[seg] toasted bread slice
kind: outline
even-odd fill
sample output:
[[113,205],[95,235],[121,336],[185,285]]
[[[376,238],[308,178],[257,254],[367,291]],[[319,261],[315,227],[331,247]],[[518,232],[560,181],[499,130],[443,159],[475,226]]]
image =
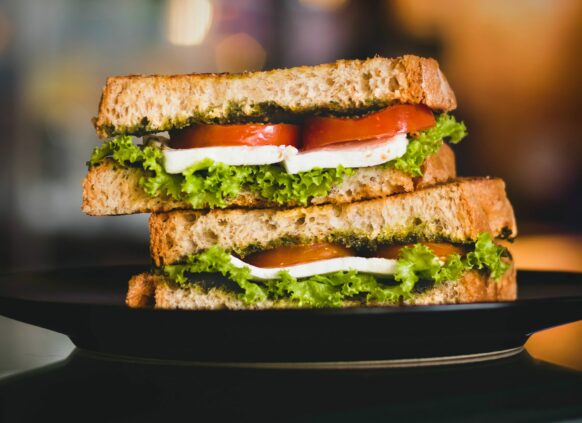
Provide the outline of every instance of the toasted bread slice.
[[[267,301],[251,305],[247,305],[234,294],[220,288],[214,288],[207,290],[197,285],[186,288],[180,287],[164,276],[145,273],[134,276],[130,279],[128,292],[126,298],[127,305],[134,308],[152,307],[164,309],[187,309],[191,310],[228,309],[240,310],[249,309],[292,308],[299,307],[296,303],[287,300]],[[457,282],[445,282],[417,294],[411,299],[398,304],[388,303],[367,303],[368,306],[430,305],[515,300],[517,291],[515,266],[512,266],[498,282],[478,271],[467,271]],[[362,306],[362,302],[350,301],[344,303],[345,307]]]
[[[189,203],[177,201],[167,196],[152,197],[145,193],[139,185],[139,180],[144,174],[143,169],[119,167],[112,160],[108,160],[90,169],[83,182],[83,196],[82,211],[90,215],[117,215],[150,212],[163,212],[178,209],[193,209]],[[443,145],[439,152],[428,158],[423,166],[423,176],[415,178],[395,169],[387,169],[380,166],[356,169],[352,175],[344,177],[344,182],[333,188],[329,195],[310,199],[312,204],[323,204],[328,203],[339,204],[385,196],[409,191],[452,179],[456,176],[454,153],[450,147]],[[254,208],[281,207],[281,205],[273,204],[246,190],[233,199],[229,207],[243,207]],[[290,203],[282,206],[291,207],[297,205]]]
[[365,246],[380,242],[410,242],[416,240],[443,240],[460,243],[474,241],[480,233],[487,232],[496,237],[514,237],[517,231],[512,207],[506,196],[505,185],[501,179],[469,178],[432,186],[418,191],[371,200],[340,205],[328,205],[280,210],[271,209],[253,210],[216,210],[208,212],[192,211],[178,211],[152,214],[150,218],[150,246],[152,258],[157,266],[179,262],[189,255],[216,245],[243,256],[250,252],[285,244],[297,243],[338,242],[352,247]]
[[329,64],[238,74],[200,74],[165,76],[121,76],[108,78],[102,94],[98,115],[95,121],[96,133],[103,138],[120,134],[140,135],[164,131],[197,123],[227,123],[251,121],[284,120],[308,113],[319,112],[355,113],[380,108],[396,102],[414,104],[423,104],[433,109],[447,111],[456,108],[456,100],[453,92],[435,60],[408,55],[392,59],[377,57],[365,60],[344,60]]

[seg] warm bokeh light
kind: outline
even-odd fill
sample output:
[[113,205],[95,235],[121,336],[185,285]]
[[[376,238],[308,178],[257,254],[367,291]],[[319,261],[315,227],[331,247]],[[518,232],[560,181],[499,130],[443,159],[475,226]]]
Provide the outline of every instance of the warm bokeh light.
[[266,51],[256,39],[246,33],[238,33],[226,37],[219,42],[216,47],[216,65],[219,72],[238,72],[255,70],[259,70],[264,66],[266,59]]
[[[561,326],[540,332],[533,335],[526,344],[527,351],[534,357],[541,360],[582,371],[582,321]],[[576,344],[581,348],[575,348]]]
[[170,43],[185,46],[201,44],[207,36],[212,23],[213,10],[210,0],[169,0],[167,6],[167,37]]
[[299,0],[301,4],[314,9],[330,12],[339,10],[346,6],[349,2],[349,0]]
[[539,270],[549,270],[572,271],[582,272],[582,237],[571,235],[539,235],[537,236],[526,236],[518,237],[513,244],[507,243],[506,246],[510,249],[516,264],[519,269]]
[[[532,207],[523,214],[535,213],[536,206],[548,208],[550,203],[566,216],[571,209],[556,204],[557,199],[574,190],[580,174],[579,159],[582,155],[582,145],[579,141],[579,124],[578,109],[581,87],[579,75],[582,64],[578,52],[582,43],[582,2],[569,0],[557,1],[448,0],[445,4],[428,0],[397,0],[390,11],[408,32],[419,39],[438,40],[441,44],[441,62],[459,100],[459,112],[470,118],[472,123],[469,130],[472,139],[471,160],[473,169],[478,173],[485,172],[503,177],[510,188],[514,202],[527,201]],[[482,160],[485,151],[489,160]]]
[[[553,270],[582,272],[582,237],[569,235],[540,235],[536,236],[521,236],[512,244],[507,244],[519,269],[540,270]],[[575,369],[582,370],[582,354],[571,346],[579,343],[582,347],[582,322],[577,322],[541,332],[533,335],[526,344],[526,348],[531,355],[539,359]]]

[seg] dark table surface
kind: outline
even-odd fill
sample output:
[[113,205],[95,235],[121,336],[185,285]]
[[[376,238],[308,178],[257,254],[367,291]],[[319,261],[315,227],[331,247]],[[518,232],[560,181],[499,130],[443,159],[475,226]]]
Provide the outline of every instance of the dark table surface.
[[[236,421],[370,421],[392,419],[398,421],[557,421],[582,419],[582,372],[534,358],[526,351],[509,358],[473,364],[402,369],[337,371],[331,370],[308,371],[204,368],[178,363],[149,362],[100,356],[75,349],[68,339],[62,335],[0,317],[0,421],[70,421],[172,421],[183,417],[197,421],[227,420]],[[581,338],[568,336],[556,328],[551,343],[559,342],[561,350],[582,351]]]

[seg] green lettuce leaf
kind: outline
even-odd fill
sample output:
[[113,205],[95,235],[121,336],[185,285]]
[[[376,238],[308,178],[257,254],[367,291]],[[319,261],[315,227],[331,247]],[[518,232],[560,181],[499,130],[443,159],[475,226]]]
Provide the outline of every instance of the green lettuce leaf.
[[488,270],[493,278],[499,280],[510,266],[507,260],[502,259],[509,256],[508,250],[494,243],[492,237],[487,233],[483,233],[478,236],[474,251],[467,254],[465,258],[466,266],[471,268],[480,270],[484,269]]
[[344,175],[351,175],[354,171],[341,165],[334,169],[327,169],[315,168],[309,171],[295,174],[289,174],[281,166],[267,165],[263,166],[244,166],[251,169],[254,173],[248,184],[249,189],[258,194],[262,197],[279,204],[284,204],[290,202],[296,202],[302,205],[307,205],[309,200],[314,197],[327,195],[333,187],[340,184],[343,180]]
[[352,271],[343,271],[300,279],[295,279],[286,272],[280,272],[278,280],[265,281],[265,285],[269,287],[269,293],[272,298],[288,299],[296,303],[300,306],[317,307],[340,307],[347,301],[357,299],[364,299],[369,302],[380,301],[384,302],[397,303],[402,294],[401,287],[383,282],[372,275]]
[[133,144],[131,136],[119,136],[95,148],[87,165],[92,166],[97,165],[107,157],[111,158],[118,164],[124,166],[134,166],[142,168],[148,172],[147,176],[140,177],[139,186],[150,196],[157,196],[161,194],[167,195],[177,200],[182,199],[181,184],[180,176],[166,173],[162,163],[163,155],[162,150],[155,146],[138,146]]
[[192,283],[188,275],[199,273],[219,273],[237,284],[241,290],[240,297],[245,303],[252,304],[269,299],[288,299],[295,302],[300,306],[321,307],[340,307],[346,300],[356,298],[364,298],[369,301],[397,302],[402,294],[400,286],[382,283],[374,276],[353,271],[337,272],[324,275],[318,275],[298,280],[291,276],[286,272],[279,272],[279,279],[259,282],[251,280],[249,269],[245,267],[241,268],[235,266],[230,263],[230,255],[223,249],[213,246],[199,254],[189,256],[184,264],[167,265],[162,268],[163,272],[176,283],[183,286],[187,286]]
[[458,144],[467,134],[466,125],[462,122],[457,122],[454,116],[443,113],[437,117],[435,127],[422,131],[410,139],[406,152],[403,156],[387,163],[386,166],[393,167],[413,176],[422,176],[422,165],[428,157],[434,154],[440,149],[443,144],[443,140],[447,140],[450,144]]
[[139,185],[150,196],[168,195],[174,199],[190,203],[193,208],[216,207],[222,208],[228,206],[230,200],[235,197],[244,189],[248,189],[258,194],[264,199],[280,204],[295,202],[300,205],[307,205],[310,198],[328,195],[332,188],[342,182],[344,175],[352,174],[353,170],[340,166],[335,169],[322,169],[318,168],[296,174],[287,174],[281,166],[273,165],[249,166],[230,166],[207,159],[195,164],[179,174],[169,174],[164,170],[162,149],[155,146],[138,146],[133,144],[130,136],[119,136],[96,148],[87,164],[92,167],[109,157],[122,166],[137,166],[147,171],[147,175],[140,178]]
[[494,243],[490,233],[481,233],[478,237],[473,250],[462,257],[458,254],[450,254],[444,263],[427,247],[421,244],[403,248],[398,259],[395,279],[405,286],[413,286],[420,280],[426,280],[433,281],[438,284],[444,281],[454,281],[459,279],[464,272],[474,269],[487,271],[493,279],[499,280],[511,265],[503,258],[508,256],[507,249]]
[[349,270],[299,279],[294,278],[287,272],[279,272],[278,279],[265,281],[252,281],[248,267],[239,268],[230,263],[230,254],[219,247],[214,246],[198,254],[189,256],[184,263],[164,266],[161,271],[179,285],[186,286],[193,283],[190,275],[200,273],[219,273],[234,282],[240,289],[240,298],[250,305],[261,301],[283,299],[289,300],[300,306],[313,307],[338,307],[351,300],[364,300],[369,303],[379,302],[396,304],[400,301],[412,298],[415,294],[414,288],[420,279],[438,284],[447,281],[457,281],[467,270],[476,269],[487,271],[494,279],[499,279],[510,266],[502,259],[508,254],[506,249],[493,243],[490,235],[484,233],[479,236],[474,249],[463,258],[457,254],[452,254],[443,262],[426,246],[419,244],[402,249],[397,264],[397,269],[393,279],[380,279],[372,275]]
[[226,251],[219,247],[213,246],[201,253],[189,256],[185,264],[167,265],[163,267],[164,273],[177,283],[184,286],[188,284],[188,280],[187,273],[195,274],[198,273],[218,273],[228,278],[236,283],[243,291],[241,297],[243,301],[251,304],[266,300],[268,297],[268,291],[260,285],[250,281],[250,272],[248,268],[238,268],[230,263],[230,256]]

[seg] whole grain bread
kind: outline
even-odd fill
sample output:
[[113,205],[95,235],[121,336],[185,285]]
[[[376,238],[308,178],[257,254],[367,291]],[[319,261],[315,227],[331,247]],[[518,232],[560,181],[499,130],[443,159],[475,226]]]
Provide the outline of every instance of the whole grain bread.
[[[297,304],[288,300],[266,301],[251,305],[247,305],[235,295],[221,288],[213,288],[206,290],[197,284],[186,288],[178,286],[166,277],[149,273],[144,273],[132,277],[129,282],[129,287],[126,298],[126,305],[134,308],[153,307],[163,309],[186,309],[193,310],[226,309],[242,310],[246,309],[297,308]],[[392,305],[390,306],[451,304],[496,301],[510,301],[516,299],[517,290],[515,266],[512,266],[498,282],[479,271],[467,271],[458,281],[442,283],[414,296],[412,299],[396,304],[369,303],[364,305],[373,306]],[[347,301],[343,306],[348,307],[361,306],[363,302]]]
[[475,240],[480,233],[487,232],[496,237],[514,237],[517,232],[512,206],[506,196],[505,185],[501,179],[479,178],[466,178],[432,186],[410,193],[399,194],[378,199],[339,205],[333,204],[281,210],[272,209],[252,210],[214,210],[209,212],[193,211],[175,211],[167,213],[153,213],[150,218],[150,248],[153,261],[157,266],[179,262],[189,255],[216,245],[243,256],[250,251],[264,249],[287,243],[339,242],[347,246],[356,247],[372,242],[410,242],[414,240],[444,240],[461,243]]
[[140,135],[164,131],[197,123],[226,123],[250,121],[264,121],[275,118],[283,119],[312,112],[337,112],[350,113],[376,109],[396,102],[414,104],[423,104],[434,109],[447,111],[456,108],[456,100],[453,92],[435,60],[408,55],[396,58],[377,57],[365,60],[343,60],[328,64],[237,74],[199,74],[164,76],[158,75],[137,75],[109,77],[103,90],[98,115],[94,121],[97,134],[102,138],[123,134]]
[[[83,200],[81,210],[87,214],[96,216],[109,215],[118,215],[149,212],[163,212],[178,209],[193,209],[189,203],[174,200],[166,195],[151,197],[139,186],[139,181],[145,172],[140,169],[119,166],[111,159],[91,168],[83,180]],[[387,169],[380,166],[356,169],[352,175],[343,177],[345,181],[332,189],[329,195],[312,198],[310,204],[323,204],[328,203],[339,204],[381,197],[402,192],[409,192],[422,187],[449,180],[456,176],[454,153],[450,147],[444,145],[438,152],[427,159],[423,165],[423,177],[413,177],[401,171],[391,168]],[[244,191],[232,200],[229,207],[265,208],[270,207],[282,207],[280,205],[268,202],[250,191]],[[288,203],[284,207],[296,206],[296,204]]]

